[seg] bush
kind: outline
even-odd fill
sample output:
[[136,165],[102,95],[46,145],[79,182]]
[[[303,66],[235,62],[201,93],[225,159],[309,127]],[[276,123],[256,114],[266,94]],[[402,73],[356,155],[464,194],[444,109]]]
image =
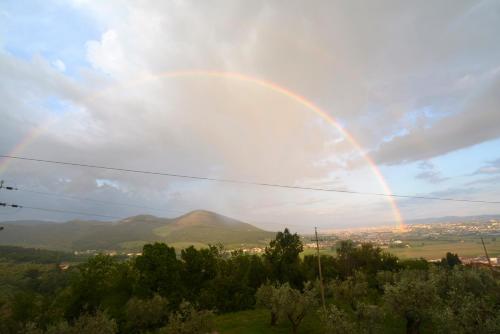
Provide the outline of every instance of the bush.
[[126,319],[125,329],[129,332],[134,333],[149,330],[163,326],[167,322],[168,316],[168,301],[164,298],[158,295],[154,295],[153,298],[147,299],[132,298],[128,302],[125,309]]
[[325,328],[325,333],[332,334],[336,334],[355,333],[355,327],[353,322],[349,318],[348,314],[338,308],[334,305],[330,305],[326,312],[320,311],[321,315],[321,318]]
[[169,316],[168,324],[159,331],[160,334],[202,334],[211,332],[213,329],[213,312],[205,310],[197,311],[189,302],[182,302],[179,308],[179,311],[174,313]]

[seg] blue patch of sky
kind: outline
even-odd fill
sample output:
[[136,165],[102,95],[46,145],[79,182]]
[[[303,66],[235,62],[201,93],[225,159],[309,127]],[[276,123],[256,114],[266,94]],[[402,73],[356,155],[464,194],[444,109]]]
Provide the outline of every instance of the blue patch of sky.
[[409,194],[419,194],[432,192],[449,188],[462,187],[469,182],[486,176],[482,175],[473,175],[474,172],[488,163],[500,157],[500,139],[496,139],[466,148],[458,150],[433,158],[429,160],[434,166],[435,170],[441,172],[441,175],[450,179],[440,183],[431,183],[414,177],[423,171],[419,167],[420,161],[394,166],[381,166],[380,168],[394,193]]
[[116,181],[108,179],[95,179],[97,187],[101,188],[102,187],[110,187],[118,189],[120,189],[120,184]]
[[435,123],[449,115],[449,113],[444,112],[440,109],[441,110],[436,110],[436,108],[430,105],[413,110],[405,114],[404,121],[410,123],[408,124],[416,125],[420,122],[424,121],[423,127],[428,128],[432,127]]
[[63,100],[55,96],[50,96],[45,99],[45,100],[43,104],[44,109],[45,109],[54,114],[59,115],[65,114],[67,113],[75,110],[75,106],[69,101]]
[[426,128],[430,128],[436,123],[450,114],[449,112],[436,111],[435,107],[429,105],[407,112],[402,119],[400,123],[400,127],[391,133],[383,136],[381,144],[385,142],[390,142],[395,138],[404,136],[410,133],[409,129],[419,127],[426,129]]
[[0,11],[2,18],[0,22],[1,48],[18,58],[29,60],[36,54],[41,55],[51,63],[61,60],[65,65],[67,74],[73,77],[78,77],[79,68],[90,66],[86,58],[86,41],[99,39],[102,32],[96,22],[88,15],[84,11],[80,11],[69,3],[58,1],[24,1],[13,0],[1,2]]

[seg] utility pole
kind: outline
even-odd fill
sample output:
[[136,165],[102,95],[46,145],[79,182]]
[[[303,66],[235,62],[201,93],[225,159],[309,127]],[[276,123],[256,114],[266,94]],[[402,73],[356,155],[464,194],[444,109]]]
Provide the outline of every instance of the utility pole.
[[321,297],[322,301],[323,310],[326,314],[326,308],[325,299],[323,282],[322,273],[321,263],[320,256],[319,245],[319,241],[317,231],[317,227],[315,227],[315,233],[317,249],[318,265],[319,274],[320,286]]
[[493,271],[493,269],[490,258],[487,251],[484,241],[482,236],[481,235],[481,240],[485,254],[486,257],[491,271]]
[[[0,202],[0,207],[5,207],[5,208],[9,207],[13,208],[17,208],[19,209],[23,207],[21,205],[5,203],[6,202]],[[8,188],[9,187],[3,187],[3,180],[2,182],[1,180],[0,185],[0,190],[2,187],[4,188]],[[0,226],[0,231],[1,231],[5,228],[2,226]],[[11,190],[13,189],[8,189]]]
[[1,189],[12,190],[18,190],[17,188],[10,186],[4,186],[4,180],[0,180],[0,191]]

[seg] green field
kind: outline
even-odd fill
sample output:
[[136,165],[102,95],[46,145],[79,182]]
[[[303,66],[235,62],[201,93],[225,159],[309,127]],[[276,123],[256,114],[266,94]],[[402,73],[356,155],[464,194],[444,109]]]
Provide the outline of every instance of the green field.
[[[281,319],[277,326],[272,327],[268,324],[270,320],[268,311],[264,309],[255,309],[219,315],[215,317],[215,329],[217,333],[224,334],[267,334],[292,333],[291,325],[287,319]],[[298,329],[298,334],[317,334],[324,333],[322,326],[318,310],[314,309],[309,312],[303,320]],[[389,334],[404,333],[404,322],[394,319],[388,319],[385,324],[384,332]]]
[[[401,258],[415,258],[436,259],[444,257],[447,252],[457,253],[461,257],[469,257],[484,256],[484,251],[480,240],[473,239],[457,240],[405,240],[403,241],[411,247],[392,248],[384,249],[387,251]],[[486,238],[485,243],[490,257],[500,257],[500,240],[494,240],[491,238]],[[335,255],[335,250],[322,249],[320,254]],[[316,249],[304,249],[303,255],[316,254]]]
[[[389,251],[390,252],[401,258],[415,258],[436,259],[443,257],[447,252],[456,253],[461,257],[469,257],[484,256],[484,250],[480,240],[472,240],[459,241],[435,241],[421,240],[409,241],[408,243],[411,247],[399,248],[390,248]],[[493,241],[490,239],[485,241],[486,246],[490,257],[495,257],[500,256],[500,240]]]
[[[270,319],[268,310],[258,309],[256,310],[249,310],[231,313],[220,315],[215,318],[215,329],[222,334],[244,334],[267,333],[291,333],[291,327],[288,321],[286,320],[281,321],[276,327],[271,327],[269,324]],[[319,318],[316,312],[312,312],[305,317],[299,329],[298,333],[309,333],[313,334],[318,333],[322,333],[319,323]]]

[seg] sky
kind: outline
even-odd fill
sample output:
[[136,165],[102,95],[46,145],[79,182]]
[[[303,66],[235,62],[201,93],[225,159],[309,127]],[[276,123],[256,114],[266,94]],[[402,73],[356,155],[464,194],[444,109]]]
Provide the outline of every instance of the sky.
[[[496,1],[441,1],[425,2],[373,1],[96,1],[80,0],[8,1],[0,3],[0,118],[0,154],[223,179],[364,192],[500,201],[500,42],[500,4]],[[20,191],[0,190],[0,202],[48,209],[124,217],[143,213],[171,217],[196,209],[212,210],[274,231],[288,226],[298,231],[381,225],[397,226],[403,221],[434,216],[500,214],[500,205],[398,198],[393,204],[388,197],[266,187],[91,169],[3,159],[0,163],[0,178]],[[62,221],[73,219],[107,219],[103,217],[26,209],[1,208],[0,220],[35,219]]]

